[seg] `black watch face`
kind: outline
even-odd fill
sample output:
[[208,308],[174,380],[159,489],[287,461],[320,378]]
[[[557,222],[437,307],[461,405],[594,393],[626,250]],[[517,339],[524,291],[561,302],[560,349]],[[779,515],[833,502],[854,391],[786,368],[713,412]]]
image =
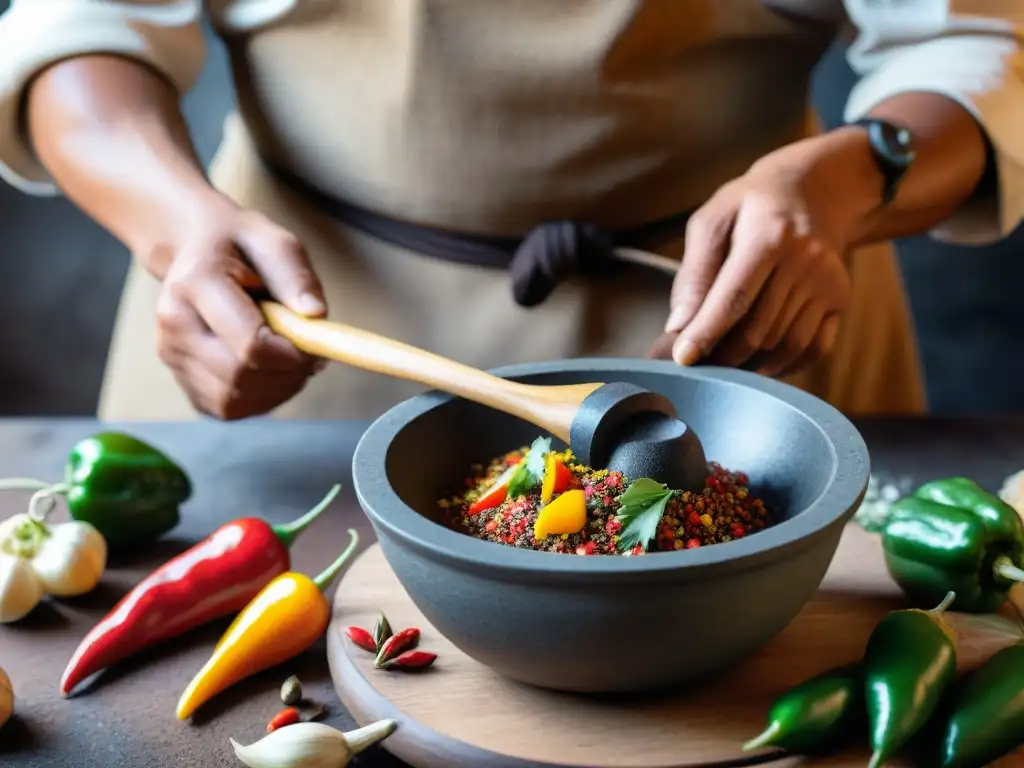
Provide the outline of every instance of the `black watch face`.
[[912,137],[909,130],[887,123],[881,122],[876,124],[881,140],[879,149],[883,151],[889,161],[900,166],[908,166],[914,155]]

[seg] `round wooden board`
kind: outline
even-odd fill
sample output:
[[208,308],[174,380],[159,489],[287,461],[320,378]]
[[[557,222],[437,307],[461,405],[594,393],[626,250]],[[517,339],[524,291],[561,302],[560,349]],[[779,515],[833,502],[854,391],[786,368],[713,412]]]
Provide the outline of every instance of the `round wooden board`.
[[[331,672],[339,697],[360,725],[382,718],[396,718],[400,728],[384,743],[387,750],[416,768],[677,768],[738,766],[769,763],[774,768],[793,768],[813,763],[769,751],[753,756],[742,752],[740,746],[763,728],[765,715],[773,699],[789,687],[829,667],[858,659],[874,625],[891,609],[903,607],[897,587],[887,575],[877,537],[850,524],[817,595],[778,638],[717,681],[668,696],[616,702],[544,691],[505,680],[467,657],[432,628],[401,587],[377,544],[369,548],[350,566],[337,591],[328,645]],[[396,630],[414,625],[422,630],[421,648],[440,654],[434,667],[424,673],[406,674],[374,670],[371,655],[352,645],[342,633],[347,625],[371,628],[382,610]],[[959,634],[958,655],[961,672],[975,666],[996,650],[987,636],[966,629]],[[867,764],[868,752],[861,751],[812,762],[816,765],[846,768]],[[996,764],[1001,768],[1024,765],[1024,749]],[[961,627],[976,618],[953,615],[952,619]]]

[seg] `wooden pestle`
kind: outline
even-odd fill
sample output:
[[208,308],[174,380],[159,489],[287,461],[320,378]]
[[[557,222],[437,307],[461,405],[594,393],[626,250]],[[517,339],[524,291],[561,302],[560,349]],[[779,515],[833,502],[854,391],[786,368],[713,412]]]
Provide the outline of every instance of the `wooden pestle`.
[[651,477],[678,489],[700,491],[708,468],[702,446],[694,432],[678,419],[670,400],[641,387],[621,382],[599,382],[568,385],[532,385],[511,381],[386,337],[343,324],[300,316],[277,302],[259,302],[270,328],[306,353],[381,374],[413,381],[518,417],[563,441],[583,464],[622,471],[627,477]]
[[270,328],[306,353],[385,375],[413,381],[507,413],[529,422],[569,444],[571,427],[583,401],[604,383],[550,386],[525,384],[508,380],[398,341],[351,326],[324,320],[306,318],[275,302],[265,301],[259,304]]

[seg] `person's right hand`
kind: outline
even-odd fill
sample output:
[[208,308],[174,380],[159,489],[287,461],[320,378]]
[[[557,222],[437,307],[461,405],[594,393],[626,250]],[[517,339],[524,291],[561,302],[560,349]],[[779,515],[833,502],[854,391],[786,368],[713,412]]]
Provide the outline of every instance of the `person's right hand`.
[[247,291],[265,292],[297,313],[314,317],[325,316],[327,309],[322,287],[298,238],[259,214],[225,205],[207,213],[167,254],[170,263],[146,265],[163,282],[156,311],[158,353],[198,411],[227,421],[266,413],[300,393],[310,377],[323,368],[323,361],[302,352],[269,329],[254,299]]

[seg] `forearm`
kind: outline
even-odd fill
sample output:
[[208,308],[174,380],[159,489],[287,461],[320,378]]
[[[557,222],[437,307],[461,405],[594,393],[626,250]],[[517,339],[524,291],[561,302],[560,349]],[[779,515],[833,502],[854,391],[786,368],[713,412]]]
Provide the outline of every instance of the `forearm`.
[[28,135],[40,160],[70,199],[148,263],[150,269],[162,276],[169,258],[169,243],[206,199],[218,197],[207,181],[178,106],[178,94],[168,81],[143,64],[112,56],[88,56],[66,60],[44,71],[33,83],[27,93],[26,118]]
[[852,241],[859,245],[924,232],[940,224],[956,212],[976,190],[984,178],[989,154],[984,133],[972,115],[957,102],[936,93],[908,93],[888,99],[871,111],[870,116],[888,120],[907,128],[912,133],[916,155],[910,170],[901,182],[895,200],[882,206],[882,176],[870,152],[866,130],[858,127],[842,127],[821,140],[831,144],[832,150],[823,154],[823,172],[836,174],[844,180],[843,188],[850,197],[852,206],[860,212]]

